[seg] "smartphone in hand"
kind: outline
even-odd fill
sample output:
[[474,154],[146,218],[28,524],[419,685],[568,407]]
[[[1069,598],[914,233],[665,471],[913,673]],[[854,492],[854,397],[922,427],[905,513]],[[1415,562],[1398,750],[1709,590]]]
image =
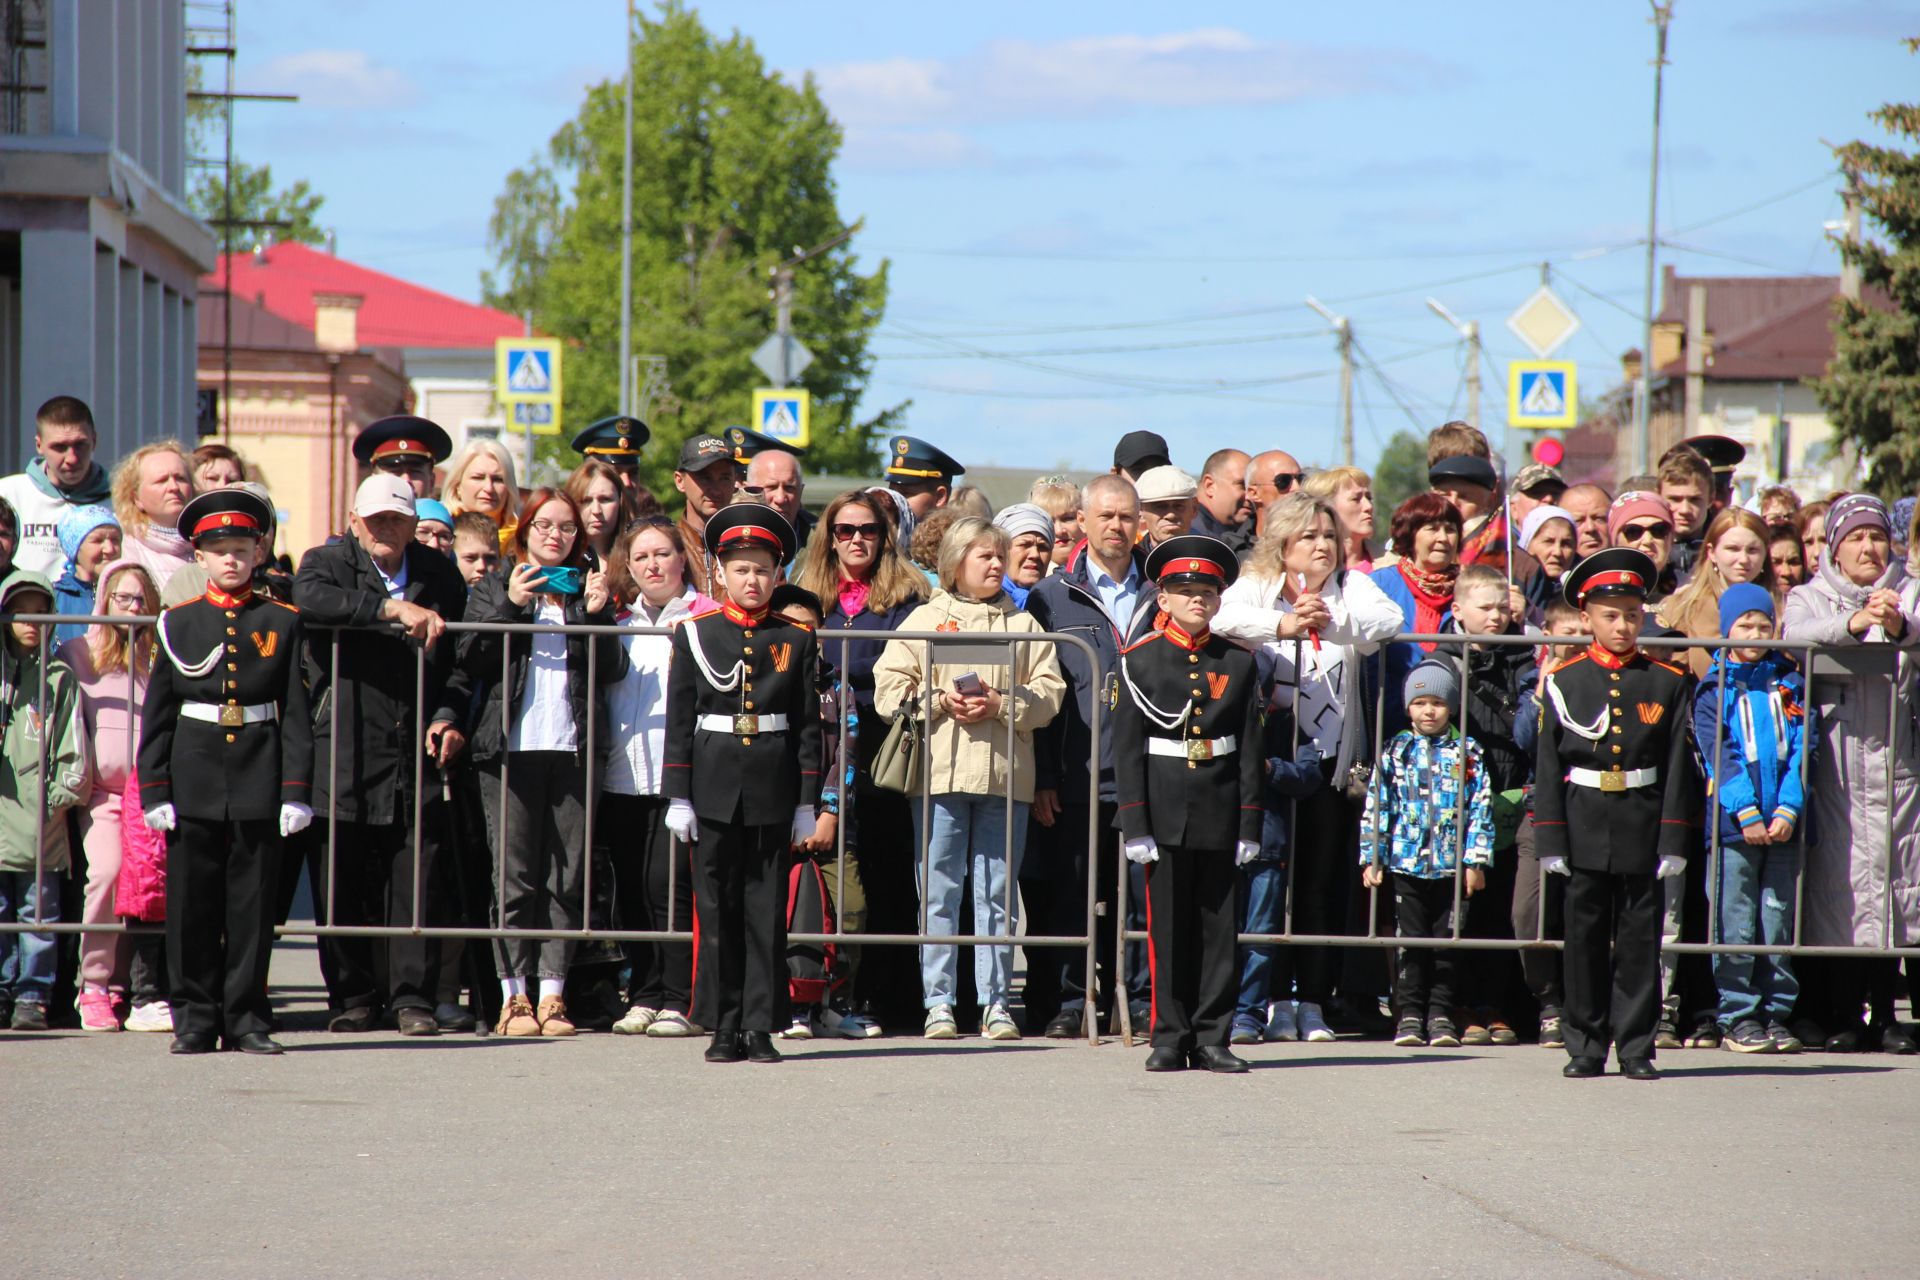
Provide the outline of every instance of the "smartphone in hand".
[[960,696],[972,698],[983,696],[985,691],[984,686],[977,672],[969,671],[955,678],[954,682],[954,689]]

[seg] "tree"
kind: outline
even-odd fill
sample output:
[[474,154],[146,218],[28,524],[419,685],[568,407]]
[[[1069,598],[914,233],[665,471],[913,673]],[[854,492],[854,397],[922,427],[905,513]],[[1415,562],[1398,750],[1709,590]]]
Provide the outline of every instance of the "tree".
[[[1838,439],[1847,442],[1866,470],[1866,487],[1889,499],[1920,492],[1920,157],[1910,147],[1878,146],[1857,140],[1835,148],[1836,157],[1858,195],[1863,213],[1885,233],[1886,245],[1866,237],[1838,243],[1843,260],[1858,271],[1864,298],[1840,300],[1835,309],[1835,354],[1825,377],[1813,383]],[[1920,142],[1920,104],[1887,104],[1869,116],[1897,139]],[[1920,51],[1920,40],[1907,40],[1909,53]]]
[[[747,422],[753,389],[765,382],[750,357],[774,326],[769,289],[771,268],[844,232],[830,169],[842,139],[809,76],[796,86],[769,72],[752,42],[736,32],[723,40],[708,31],[694,12],[671,0],[653,18],[640,13],[631,49],[634,96],[633,352],[664,356],[677,407],[658,415],[643,472],[657,490],[666,484],[679,443],[689,436]],[[509,175],[489,223],[489,245],[497,266],[481,278],[487,304],[532,318],[535,329],[566,341],[565,416],[580,425],[617,409],[624,85],[615,79],[591,87],[576,117],[555,133],[545,152]],[[843,244],[795,267],[794,329],[815,356],[800,382],[813,396],[809,470],[866,473],[878,465],[872,439],[904,413],[900,404],[867,423],[854,422],[854,410],[872,368],[868,345],[887,298],[887,263],[861,275],[850,246]]]
[[[247,243],[269,233],[277,240],[321,245],[327,233],[317,219],[325,197],[311,190],[306,180],[297,180],[281,190],[274,190],[270,165],[253,166],[236,158],[233,168],[233,237],[236,243]],[[221,229],[220,220],[226,218],[226,184],[215,170],[203,170],[192,191],[191,202],[196,215],[213,225],[217,234]],[[283,225],[250,227],[249,223],[278,223]]]
[[[1377,510],[1383,515],[1390,513],[1409,497],[1429,489],[1425,438],[1403,429],[1396,432],[1382,450],[1376,463],[1373,479],[1373,488]],[[1383,529],[1386,521],[1382,518],[1380,524]]]

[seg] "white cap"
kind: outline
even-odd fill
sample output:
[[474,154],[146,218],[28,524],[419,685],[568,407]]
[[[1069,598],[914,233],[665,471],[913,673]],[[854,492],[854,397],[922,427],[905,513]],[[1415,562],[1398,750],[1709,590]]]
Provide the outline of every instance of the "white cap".
[[415,496],[410,484],[400,476],[383,472],[375,472],[362,481],[357,489],[353,509],[354,513],[364,519],[375,515],[391,513],[404,514],[412,517],[416,515]]
[[1193,476],[1176,466],[1166,465],[1152,468],[1141,474],[1135,483],[1139,499],[1142,503],[1174,501],[1197,497],[1197,482]]

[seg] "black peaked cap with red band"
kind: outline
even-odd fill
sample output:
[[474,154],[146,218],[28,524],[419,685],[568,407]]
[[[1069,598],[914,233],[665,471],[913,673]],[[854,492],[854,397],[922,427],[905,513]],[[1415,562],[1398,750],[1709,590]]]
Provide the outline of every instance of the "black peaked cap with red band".
[[786,518],[771,507],[757,503],[737,503],[722,508],[706,522],[704,533],[705,546],[709,555],[719,556],[730,550],[755,546],[774,552],[778,563],[790,562],[797,550],[798,540],[794,528]]
[[1225,543],[1211,536],[1190,534],[1170,538],[1156,546],[1147,559],[1147,575],[1161,587],[1190,582],[1206,583],[1224,589],[1237,578],[1238,566],[1235,554]]
[[382,458],[402,456],[423,457],[436,464],[447,460],[452,451],[452,442],[446,431],[431,420],[411,415],[393,415],[371,422],[357,434],[353,443],[353,454],[360,465],[367,466]]
[[196,543],[208,538],[228,536],[262,537],[273,523],[274,513],[267,501],[246,489],[235,487],[210,490],[191,499],[181,511],[178,526],[179,533]]
[[1565,601],[1576,608],[1583,608],[1587,600],[1604,597],[1631,597],[1644,600],[1650,593],[1658,577],[1658,570],[1653,560],[1642,552],[1629,548],[1610,548],[1595,553],[1582,560],[1568,573],[1563,590]]

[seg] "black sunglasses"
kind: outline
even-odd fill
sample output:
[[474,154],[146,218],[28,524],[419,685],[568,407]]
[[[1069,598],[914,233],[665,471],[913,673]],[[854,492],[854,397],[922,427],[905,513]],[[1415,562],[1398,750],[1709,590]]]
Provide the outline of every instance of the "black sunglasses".
[[865,536],[877,539],[882,536],[883,526],[878,523],[853,524],[836,522],[831,527],[831,533],[837,540],[846,541],[856,537]]
[[1636,541],[1649,536],[1659,540],[1671,537],[1674,528],[1670,523],[1659,522],[1651,524],[1622,526],[1621,535],[1626,541]]

